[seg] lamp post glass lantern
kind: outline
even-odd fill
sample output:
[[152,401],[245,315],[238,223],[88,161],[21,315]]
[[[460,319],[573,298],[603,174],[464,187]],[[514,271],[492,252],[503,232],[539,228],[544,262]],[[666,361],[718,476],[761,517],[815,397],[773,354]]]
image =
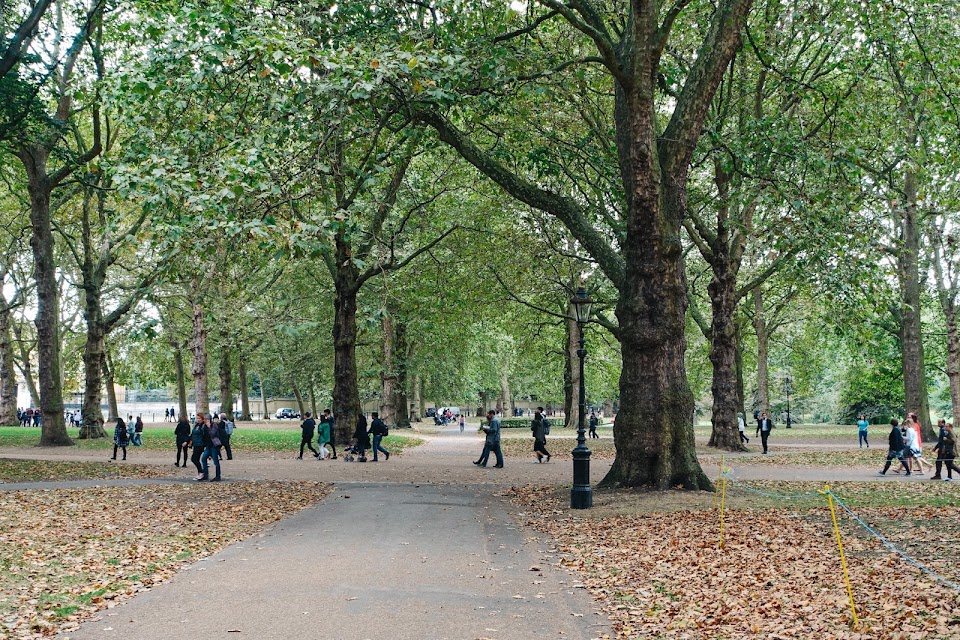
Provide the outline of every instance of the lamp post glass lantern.
[[584,509],[592,507],[592,488],[590,484],[590,462],[591,450],[586,447],[585,428],[585,417],[586,405],[584,367],[586,352],[585,346],[584,329],[590,318],[591,307],[593,302],[584,288],[580,286],[571,301],[574,310],[579,332],[579,348],[577,352],[579,360],[579,392],[577,436],[577,447],[572,451],[573,461],[573,485],[571,491],[571,509]]

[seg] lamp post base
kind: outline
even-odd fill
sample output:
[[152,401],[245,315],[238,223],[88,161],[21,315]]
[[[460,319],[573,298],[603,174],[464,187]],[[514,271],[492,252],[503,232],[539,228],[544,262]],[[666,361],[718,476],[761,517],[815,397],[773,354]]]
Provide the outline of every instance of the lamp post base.
[[593,504],[592,497],[592,488],[590,484],[590,460],[591,452],[585,445],[581,444],[572,451],[573,461],[574,482],[571,491],[571,509],[587,509],[592,508]]

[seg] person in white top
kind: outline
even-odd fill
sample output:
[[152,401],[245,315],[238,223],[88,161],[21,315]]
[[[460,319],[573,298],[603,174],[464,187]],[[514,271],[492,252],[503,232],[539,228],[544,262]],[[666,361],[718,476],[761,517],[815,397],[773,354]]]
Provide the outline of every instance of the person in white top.
[[745,434],[745,422],[744,418],[742,414],[738,413],[737,416],[739,435],[742,443],[749,443],[749,438]]

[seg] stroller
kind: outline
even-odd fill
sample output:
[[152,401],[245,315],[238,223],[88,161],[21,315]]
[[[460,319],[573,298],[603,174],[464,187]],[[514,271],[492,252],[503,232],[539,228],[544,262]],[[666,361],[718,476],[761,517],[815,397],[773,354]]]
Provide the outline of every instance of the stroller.
[[365,450],[370,449],[372,446],[369,434],[364,434],[362,443],[358,437],[357,441],[354,444],[347,448],[346,448],[342,457],[345,462],[366,462],[367,460],[364,454]]

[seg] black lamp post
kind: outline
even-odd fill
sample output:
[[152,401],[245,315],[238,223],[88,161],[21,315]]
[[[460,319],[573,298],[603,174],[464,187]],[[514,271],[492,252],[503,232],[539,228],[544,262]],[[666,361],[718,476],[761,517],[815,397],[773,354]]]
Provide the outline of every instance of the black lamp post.
[[791,378],[787,374],[785,381],[786,405],[787,403],[786,410],[787,415],[786,420],[786,428],[791,428],[792,424],[790,406]]
[[572,451],[573,461],[573,484],[571,492],[571,509],[586,509],[592,507],[592,489],[590,483],[590,463],[591,451],[586,445],[584,421],[586,408],[584,369],[584,363],[586,354],[584,334],[585,325],[590,319],[590,312],[593,301],[587,294],[584,288],[580,286],[571,301],[574,308],[579,332],[579,348],[577,352],[579,359],[580,382],[579,387],[579,403],[577,437],[577,447]]

